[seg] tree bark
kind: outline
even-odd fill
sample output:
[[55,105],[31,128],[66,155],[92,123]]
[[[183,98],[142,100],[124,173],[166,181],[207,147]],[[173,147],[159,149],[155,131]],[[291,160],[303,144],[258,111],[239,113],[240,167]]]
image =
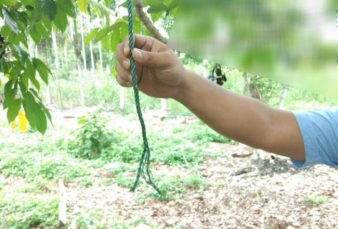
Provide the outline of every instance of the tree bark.
[[125,104],[125,91],[124,87],[120,87],[120,102],[119,107],[121,111],[124,110]]
[[81,65],[81,50],[80,46],[81,46],[78,35],[77,29],[77,25],[76,18],[74,18],[74,25],[73,42],[73,46],[77,62],[78,77],[80,97],[80,105],[83,106],[85,105],[85,98],[83,88],[82,76]]
[[103,72],[103,64],[102,49],[102,45],[100,40],[99,45],[99,51],[100,65],[100,71],[102,75]]
[[283,108],[285,100],[287,96],[287,90],[286,86],[283,86],[283,90],[282,90],[280,99],[279,104],[278,108],[279,107],[281,109]]
[[90,42],[89,45],[90,50],[91,64],[91,70],[93,74],[95,71],[95,63],[94,59],[93,50],[92,42]]
[[79,14],[80,22],[80,28],[81,40],[82,52],[83,64],[84,70],[86,73],[87,69],[86,52],[85,47],[84,38],[83,19],[83,15],[81,14]]
[[167,44],[167,39],[163,37],[159,31],[154,25],[146,14],[143,10],[143,5],[141,0],[134,0],[135,9],[138,17],[142,22],[149,32],[157,39],[163,43]]

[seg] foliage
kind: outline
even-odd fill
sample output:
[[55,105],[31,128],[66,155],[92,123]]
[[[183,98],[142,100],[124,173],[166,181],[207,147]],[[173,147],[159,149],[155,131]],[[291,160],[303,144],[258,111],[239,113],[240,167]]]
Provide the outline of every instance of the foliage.
[[156,199],[165,201],[178,199],[190,189],[203,189],[207,179],[201,177],[198,173],[193,173],[191,174],[182,176],[178,175],[174,175],[162,177],[155,177],[155,183],[158,184],[159,189],[162,191],[161,196],[153,190],[149,190],[139,194],[138,198],[138,202],[142,203],[149,199]]
[[[0,71],[4,74],[7,79],[4,86],[4,97],[3,108],[7,110],[7,116],[8,122],[12,122],[18,114],[19,109],[23,106],[27,118],[31,127],[36,128],[42,135],[47,130],[47,119],[52,120],[49,112],[43,104],[39,96],[40,84],[41,79],[47,85],[51,71],[42,60],[31,56],[26,51],[29,47],[31,40],[38,46],[42,39],[49,40],[53,26],[63,31],[67,28],[67,16],[75,17],[75,9],[72,1],[35,0],[29,1],[17,0],[15,1],[6,1],[0,4],[0,19],[3,19],[4,24],[1,28],[0,33],[5,42],[1,46],[1,51],[7,52],[0,60]],[[3,84],[0,78],[0,86]],[[39,76],[40,80],[36,77]]]
[[57,216],[58,218],[58,199],[45,200],[35,199],[37,198],[7,199],[0,198],[0,209],[1,213],[0,222],[0,228],[17,229],[44,228],[55,228],[58,223]]
[[[44,134],[47,128],[47,120],[51,120],[50,114],[44,105],[39,94],[42,82],[49,84],[52,73],[51,68],[58,70],[58,64],[49,64],[51,48],[51,42],[52,32],[57,28],[61,35],[63,42],[67,44],[67,31],[71,24],[69,19],[74,18],[75,31],[68,34],[73,37],[73,32],[77,34],[77,17],[83,13],[88,14],[92,19],[99,18],[105,23],[100,23],[87,34],[85,41],[87,45],[91,45],[91,41],[101,43],[103,48],[110,53],[113,53],[117,44],[127,36],[127,15],[118,13],[121,9],[126,7],[126,4],[118,5],[115,0],[99,0],[95,1],[79,0],[75,2],[71,0],[13,0],[0,3],[0,23],[4,23],[0,30],[1,41],[0,48],[1,57],[0,60],[0,70],[4,75],[6,79],[0,79],[0,87],[4,84],[4,96],[3,108],[7,110],[7,117],[9,124],[16,118],[21,107],[23,107],[26,116],[31,127]],[[178,0],[154,1],[150,1],[144,0],[144,6],[148,8],[147,12],[151,17],[153,23],[162,18],[169,18],[164,22],[167,29],[171,28],[173,19],[172,15],[177,11],[178,4]],[[141,21],[134,15],[134,32],[150,34],[145,29]],[[81,55],[82,51],[77,48],[81,46],[77,35],[71,43],[78,59]],[[36,57],[32,54],[34,45],[44,49],[44,61]],[[87,63],[85,57],[89,55],[83,47],[84,67]],[[73,87],[77,83],[72,83]],[[60,92],[57,96],[61,97]],[[59,54],[54,53],[56,57]],[[56,79],[58,84],[58,75]]]
[[308,195],[306,199],[307,202],[317,206],[321,204],[324,204],[328,202],[328,197],[326,196],[310,195]]
[[75,139],[68,141],[67,150],[68,152],[78,158],[89,159],[95,159],[100,158],[104,151],[110,147],[113,142],[117,142],[113,135],[106,129],[104,125],[104,121],[95,113],[89,117],[82,116],[78,121],[78,124],[81,126],[80,129],[76,135]]
[[32,153],[28,156],[24,155],[11,155],[5,154],[1,155],[0,169],[2,173],[7,176],[12,176],[25,178],[29,181],[33,181],[39,178],[48,179],[59,179],[61,178],[70,181],[77,177],[79,177],[87,175],[87,169],[83,166],[70,166],[71,162],[63,161],[65,160],[55,158],[37,159],[38,158],[37,154]]

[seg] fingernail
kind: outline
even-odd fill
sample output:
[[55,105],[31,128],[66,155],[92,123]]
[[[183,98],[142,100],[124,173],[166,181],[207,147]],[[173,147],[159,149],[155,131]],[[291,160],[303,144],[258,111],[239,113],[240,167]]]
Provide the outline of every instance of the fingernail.
[[137,60],[141,60],[142,58],[142,52],[141,54],[140,50],[136,49],[133,50],[135,50],[135,54],[134,58]]

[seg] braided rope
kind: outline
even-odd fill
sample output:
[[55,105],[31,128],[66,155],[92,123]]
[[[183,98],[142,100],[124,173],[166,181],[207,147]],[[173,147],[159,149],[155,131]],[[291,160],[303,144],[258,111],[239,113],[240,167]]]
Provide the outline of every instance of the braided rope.
[[141,175],[144,179],[146,183],[150,185],[160,194],[161,193],[158,187],[153,183],[152,178],[151,172],[149,167],[150,165],[150,152],[146,133],[146,129],[145,125],[140,106],[138,84],[136,75],[136,71],[135,62],[131,54],[131,52],[134,48],[133,20],[132,9],[132,0],[128,0],[128,27],[129,39],[130,57],[129,55],[133,86],[135,101],[136,108],[138,117],[141,125],[143,142],[143,151],[139,165],[136,178],[134,183],[130,191],[135,191],[140,179]]

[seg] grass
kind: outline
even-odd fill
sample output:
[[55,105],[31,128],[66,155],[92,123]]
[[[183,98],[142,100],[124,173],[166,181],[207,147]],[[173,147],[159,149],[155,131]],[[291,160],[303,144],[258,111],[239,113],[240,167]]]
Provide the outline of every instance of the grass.
[[326,196],[320,196],[312,194],[313,195],[308,195],[306,198],[306,202],[307,202],[316,206],[318,206],[322,204],[326,204],[328,201],[328,197]]
[[[44,137],[33,131],[22,134],[16,131],[11,131],[7,125],[0,123],[0,134],[7,137],[0,140],[0,175],[15,180],[21,180],[25,183],[18,187],[10,183],[0,183],[0,228],[18,229],[33,228],[57,228],[58,191],[57,183],[60,178],[66,183],[72,183],[83,189],[98,184],[102,186],[109,186],[116,184],[121,187],[129,189],[134,183],[142,149],[141,137],[131,132],[108,129],[105,124],[113,121],[96,114],[99,118],[91,119],[89,115],[90,126],[83,127],[83,123],[70,128],[65,125],[50,128],[48,133]],[[163,192],[161,196],[143,183],[138,187],[137,202],[143,202],[151,200],[163,201],[181,198],[191,190],[203,190],[207,181],[195,169],[203,160],[204,155],[210,155],[207,149],[209,142],[215,142],[230,143],[228,139],[217,136],[200,123],[175,128],[172,133],[164,135],[150,131],[148,135],[152,155],[151,159],[152,167],[164,165],[173,168],[185,168],[189,172],[185,175],[164,174],[154,176],[154,181]],[[126,221],[116,216],[106,219],[102,219],[102,213],[96,209],[91,209],[75,216],[77,228],[131,228],[143,224],[151,228],[157,228],[143,219],[134,218]],[[85,144],[88,139],[94,139],[105,142],[100,145],[100,152],[94,157],[89,156],[95,148],[94,141],[90,144]],[[93,171],[102,169],[111,173],[113,177],[94,176]],[[52,198],[46,199],[40,197],[47,194]],[[111,138],[107,144],[107,136]]]
[[16,197],[17,198],[5,199],[0,199],[0,210],[1,214],[0,221],[0,228],[15,229],[27,229],[36,227],[45,228],[56,228],[58,223],[57,219],[58,215],[58,199],[43,200],[43,201],[37,198],[31,197],[20,198]]

